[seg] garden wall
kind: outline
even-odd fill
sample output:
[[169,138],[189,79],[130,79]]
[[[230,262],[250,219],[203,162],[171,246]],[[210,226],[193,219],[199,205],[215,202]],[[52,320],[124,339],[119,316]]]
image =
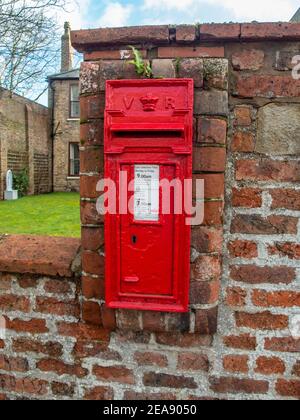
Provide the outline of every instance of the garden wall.
[[4,192],[6,188],[6,172],[10,169],[15,173],[19,173],[26,169],[29,176],[29,194],[37,194],[50,192],[52,185],[51,165],[52,153],[50,136],[49,131],[49,116],[48,109],[43,106],[19,96],[15,95],[11,96],[7,91],[1,89],[0,96],[0,174],[1,178],[0,187],[0,200],[3,199]]
[[[5,237],[0,242],[0,309],[6,317],[7,339],[0,342],[0,384],[4,398],[171,399],[300,399],[300,335],[293,326],[300,312],[300,171],[299,138],[300,80],[292,77],[292,59],[300,49],[300,24],[229,24],[192,26],[107,29],[73,32],[73,45],[85,54],[81,75],[81,151],[82,281],[76,275],[80,270],[73,262],[80,246],[77,240],[25,238]],[[190,312],[186,314],[169,314],[108,309],[105,304],[103,219],[96,212],[96,184],[103,172],[103,117],[106,79],[135,78],[134,68],[127,63],[127,44],[135,44],[150,61],[156,77],[192,77],[195,81],[194,177],[204,178],[206,182],[205,202],[206,210],[204,224],[192,230],[191,275]]]

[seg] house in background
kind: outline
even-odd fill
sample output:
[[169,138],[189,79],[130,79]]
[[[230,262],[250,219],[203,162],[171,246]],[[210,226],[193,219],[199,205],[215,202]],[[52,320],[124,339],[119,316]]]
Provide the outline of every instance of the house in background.
[[79,97],[79,69],[73,69],[73,64],[74,50],[72,49],[70,35],[70,27],[69,23],[65,23],[65,32],[62,37],[61,58],[61,72],[48,77],[49,87],[49,112],[51,120],[51,126],[53,150],[53,191],[57,192],[66,191],[79,191],[79,140],[80,120]]

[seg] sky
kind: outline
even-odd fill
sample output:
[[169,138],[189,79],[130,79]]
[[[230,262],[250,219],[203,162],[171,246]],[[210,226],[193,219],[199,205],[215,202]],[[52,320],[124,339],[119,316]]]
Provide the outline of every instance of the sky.
[[100,27],[112,27],[138,25],[153,24],[166,24],[216,22],[231,22],[237,21],[241,22],[258,21],[289,21],[293,15],[300,6],[300,0],[183,0],[105,0],[69,0],[69,5],[67,9],[67,13],[60,15],[60,21],[69,20],[73,29],[82,29]]

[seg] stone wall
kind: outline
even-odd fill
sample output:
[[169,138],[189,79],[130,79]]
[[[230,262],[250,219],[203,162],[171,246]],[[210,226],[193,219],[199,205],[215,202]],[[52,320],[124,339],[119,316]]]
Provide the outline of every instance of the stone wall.
[[49,89],[49,95],[52,95],[52,100],[50,103],[50,109],[54,108],[53,123],[54,161],[53,187],[55,192],[74,191],[79,191],[79,177],[69,177],[69,143],[79,143],[79,119],[71,119],[70,116],[69,102],[70,92],[70,85],[78,82],[78,80],[56,80],[51,83],[52,87],[52,93]]
[[[15,95],[11,98],[8,92],[2,90],[0,93],[0,170],[1,174],[0,191],[0,199],[3,199],[3,194],[6,186],[5,179],[7,170],[10,169],[17,173],[25,169],[28,171],[30,183],[29,188],[29,194],[33,194],[37,191],[43,192],[47,192],[51,191],[51,158],[52,154],[50,137],[49,132],[49,118],[48,109],[36,103]],[[43,177],[39,176],[42,171]]]

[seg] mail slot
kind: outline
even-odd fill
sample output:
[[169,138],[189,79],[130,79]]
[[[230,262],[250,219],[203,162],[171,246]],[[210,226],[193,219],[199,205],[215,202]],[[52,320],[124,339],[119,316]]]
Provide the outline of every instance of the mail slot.
[[[177,195],[174,182],[181,183],[184,191],[184,180],[192,178],[193,91],[193,80],[187,79],[131,80],[108,81],[106,88],[105,133],[104,151],[105,155],[105,178],[114,181],[116,188],[116,212],[109,212],[105,215],[106,291],[107,307],[168,312],[187,312],[189,302],[190,246],[190,227],[186,222],[186,213],[184,203],[184,193]],[[178,200],[182,202],[182,212],[176,211]],[[163,185],[171,185],[165,195]]]

